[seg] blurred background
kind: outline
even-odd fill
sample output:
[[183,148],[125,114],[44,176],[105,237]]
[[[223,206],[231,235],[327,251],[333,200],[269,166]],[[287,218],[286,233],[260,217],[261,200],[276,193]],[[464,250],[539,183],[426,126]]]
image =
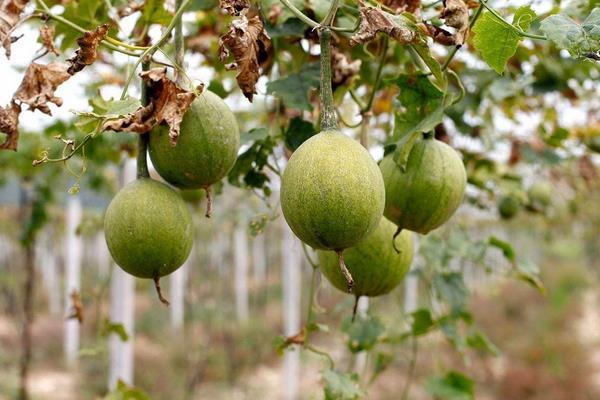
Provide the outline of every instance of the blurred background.
[[[117,97],[130,64],[125,57],[114,53],[110,63],[99,62],[69,80],[56,92],[65,102],[50,118],[36,111],[21,119],[20,151],[0,153],[0,399],[13,399],[19,391],[25,299],[31,293],[32,322],[30,388],[32,399],[313,399],[328,398],[358,398],[350,389],[357,383],[367,399],[600,400],[600,181],[598,177],[600,126],[599,64],[589,61],[577,63],[564,51],[538,58],[550,47],[525,40],[507,74],[500,77],[470,53],[460,51],[456,59],[468,92],[463,102],[451,109],[435,137],[449,142],[462,153],[470,181],[463,205],[448,223],[428,235],[415,235],[415,260],[404,282],[386,297],[360,300],[358,323],[349,324],[355,298],[336,290],[316,272],[317,292],[314,302],[310,295],[315,255],[294,237],[281,215],[278,200],[279,176],[295,143],[268,142],[268,134],[257,140],[257,128],[275,129],[275,96],[267,93],[267,77],[261,77],[253,105],[236,90],[234,74],[207,66],[213,60],[194,50],[185,56],[189,74],[199,81],[210,82],[237,115],[243,135],[240,155],[263,151],[272,168],[238,166],[215,190],[212,218],[204,218],[206,203],[203,192],[183,193],[196,224],[194,247],[185,266],[161,281],[171,306],[160,304],[151,282],[129,277],[112,262],[102,231],[103,212],[118,189],[135,176],[135,136],[126,134],[101,135],[79,156],[65,164],[32,165],[44,149],[58,153],[65,144],[54,137],[82,139],[71,111],[86,109],[83,99],[99,92],[104,98]],[[1,105],[9,101],[37,48],[37,27],[26,25],[9,61],[0,55]],[[384,89],[375,98],[373,118],[370,122],[371,153],[378,162],[383,155],[397,91]],[[217,35],[207,44],[199,27],[212,21],[200,11],[184,15],[188,35],[214,51]],[[312,314],[317,315],[310,342],[317,351],[286,345],[286,338],[299,334]],[[511,1],[507,8],[531,3],[538,14],[550,11],[557,1]],[[441,270],[460,272],[460,279],[444,287],[432,285]],[[356,117],[356,106],[342,92],[340,112],[349,121]],[[247,180],[254,167],[267,179],[254,187]],[[280,116],[316,121],[315,111]],[[343,375],[327,376],[329,356]],[[446,48],[433,46],[437,56],[446,55]],[[155,39],[161,32],[156,25],[149,33]],[[309,54],[315,43],[301,42]],[[356,136],[356,129],[344,128],[349,135]],[[575,1],[560,6],[578,8]],[[140,96],[134,86],[129,94]]]

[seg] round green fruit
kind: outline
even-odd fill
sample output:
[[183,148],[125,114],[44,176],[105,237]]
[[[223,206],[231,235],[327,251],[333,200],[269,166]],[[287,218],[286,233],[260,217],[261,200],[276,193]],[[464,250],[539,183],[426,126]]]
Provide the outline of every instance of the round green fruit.
[[539,208],[544,209],[550,205],[552,201],[553,190],[552,186],[549,182],[545,181],[538,181],[533,183],[527,192],[528,194],[530,205],[535,208]]
[[153,129],[150,134],[149,147],[149,153],[153,164],[160,176],[169,183],[179,188],[186,189],[206,188],[222,179],[232,168],[236,160],[240,142],[239,129],[234,115],[222,99],[212,92],[205,90],[192,104],[183,117],[180,127],[180,133],[176,146],[171,145],[169,137],[169,127],[163,124]]
[[510,219],[514,217],[517,213],[520,207],[519,200],[512,196],[503,196],[500,200],[498,204],[498,211],[500,215],[503,219]]
[[155,279],[170,274],[181,266],[190,254],[193,240],[193,229],[191,216],[187,206],[178,193],[168,186],[149,178],[143,178],[130,183],[118,192],[109,205],[105,213],[104,228],[107,245],[114,260],[123,270],[136,277]]
[[402,229],[406,229],[425,234],[446,222],[454,213],[462,201],[466,184],[466,172],[461,159],[453,148],[442,142],[432,138],[421,140],[415,143],[409,155],[404,172],[393,159],[392,155],[386,156],[379,165],[384,179],[386,195],[386,201],[384,215]]
[[305,141],[291,156],[282,177],[281,186],[281,205],[284,217],[292,230],[301,240],[315,249],[342,250],[356,244],[373,232],[382,216],[385,198],[383,180],[375,162],[366,149],[354,140],[336,131],[324,131]]
[[[396,230],[396,226],[385,218],[381,218],[379,225],[375,231],[355,247],[348,248],[344,253],[345,263],[354,280],[353,294],[357,296],[366,296],[373,297],[388,293],[400,283],[410,268],[413,256],[412,231],[402,231],[392,244],[392,238]],[[324,276],[331,282],[333,286],[342,291],[347,292],[347,282],[340,270],[338,263],[338,258],[335,252],[319,250],[318,254],[319,258],[319,266]],[[397,248],[399,252],[394,249],[394,243]]]

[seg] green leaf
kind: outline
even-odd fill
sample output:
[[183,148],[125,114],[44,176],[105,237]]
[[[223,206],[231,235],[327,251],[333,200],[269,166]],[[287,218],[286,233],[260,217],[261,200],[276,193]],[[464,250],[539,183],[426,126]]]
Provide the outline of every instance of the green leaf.
[[384,331],[384,327],[379,320],[370,316],[362,316],[358,315],[353,323],[350,317],[345,319],[342,324],[342,331],[348,335],[348,348],[354,353],[371,350],[377,343],[380,337]]
[[500,355],[500,352],[496,345],[490,340],[488,336],[484,333],[480,331],[476,331],[466,337],[466,342],[468,346],[480,352],[488,352],[496,357]]
[[261,128],[254,128],[247,132],[242,134],[240,137],[241,143],[242,145],[248,143],[257,141],[261,141],[265,139],[269,136],[269,132],[267,128],[259,127]]
[[445,75],[439,62],[431,55],[429,47],[425,44],[413,44],[412,46],[415,51],[427,66],[436,80],[436,88],[442,91],[445,91],[447,87],[447,80]]
[[168,25],[173,17],[173,15],[166,10],[164,4],[166,0],[145,0],[143,10],[139,20],[138,19],[137,25],[148,26],[152,24],[159,24],[164,26]]
[[275,337],[272,341],[272,345],[279,356],[282,356],[287,348],[291,345],[291,343],[287,341],[286,337],[280,335]]
[[551,41],[555,43],[558,48],[567,50],[575,57],[579,57],[584,56],[589,53],[596,53],[600,52],[600,7],[592,10],[590,14],[581,25],[578,24],[568,16],[563,14],[557,14],[549,16],[541,22],[540,28]]
[[126,383],[119,379],[117,383],[117,386],[114,391],[105,396],[103,400],[150,400],[150,397],[146,394],[139,388],[127,385]]
[[432,83],[432,82],[426,75],[401,75],[394,81],[400,90],[397,100],[400,106],[395,115],[395,125],[393,139],[398,140],[415,132],[428,132],[433,130],[442,121],[445,111],[457,98],[456,93],[445,93]]
[[411,331],[414,336],[417,336],[425,334],[434,326],[435,322],[432,317],[430,310],[426,309],[420,309],[410,314],[412,318]]
[[[505,69],[506,63],[515,53],[521,37],[516,31],[489,12],[486,12],[480,16],[472,30],[475,34],[473,41],[474,46],[481,55],[482,59],[499,74],[503,73]],[[528,30],[531,23],[536,17],[535,12],[528,6],[522,6],[515,12],[512,25],[524,31]]]
[[422,132],[414,132],[404,136],[397,142],[393,157],[394,162],[400,167],[403,172],[406,172],[406,167],[408,160],[410,154],[414,145],[418,139],[422,137]]
[[462,273],[456,272],[445,272],[443,273],[435,273],[432,279],[432,285],[443,301],[444,300],[454,310],[458,310],[464,308],[466,302],[469,296],[469,293],[464,282]]
[[265,168],[276,169],[269,164],[269,157],[272,155],[275,143],[274,138],[266,134],[259,127],[257,130],[253,130],[248,133],[254,136],[256,140],[246,151],[239,156],[228,176],[229,183],[235,186],[259,189],[263,190],[265,196],[270,196],[271,190],[267,184],[271,181],[265,172]]
[[201,11],[210,10],[214,8],[219,4],[219,0],[192,0],[186,10],[187,11]]
[[[66,3],[62,17],[88,30],[94,29],[100,25],[109,22],[110,18],[108,14],[107,2],[95,0],[73,0]],[[62,51],[75,46],[76,39],[83,35],[78,31],[64,24],[56,24],[56,29],[55,38],[63,37],[60,46]]]
[[303,37],[306,30],[308,26],[298,18],[288,18],[283,23],[276,25],[271,25],[268,21],[265,27],[266,27],[267,32],[272,39],[283,37],[287,38],[294,37]]
[[284,140],[287,148],[294,151],[305,141],[314,135],[318,133],[312,123],[304,120],[300,117],[295,117],[291,120],[287,129],[284,134]]
[[444,377],[437,376],[433,376],[427,379],[425,386],[427,393],[436,398],[447,400],[469,400],[474,399],[474,382],[466,376],[456,371],[450,371]]
[[102,336],[107,336],[112,333],[116,334],[121,340],[121,341],[125,342],[129,340],[129,337],[122,323],[116,323],[112,322],[108,319],[105,319],[104,324],[102,331]]
[[358,376],[354,372],[353,374],[340,372],[330,369],[322,370],[322,377],[324,388],[325,400],[356,400],[365,395],[360,388],[358,382]]
[[304,65],[298,73],[289,75],[281,79],[267,83],[267,92],[270,94],[275,94],[282,99],[283,103],[288,107],[300,110],[312,111],[312,106],[309,101],[309,91],[314,88],[318,88],[320,82],[319,78],[320,74],[320,68],[319,63],[311,63]]
[[516,267],[518,272],[518,278],[524,281],[532,286],[541,292],[542,294],[545,293],[545,288],[541,279],[539,275],[540,273],[539,267],[534,263],[528,260],[524,260],[516,263]]
[[93,109],[91,112],[77,111],[74,112],[78,118],[74,125],[85,134],[91,133],[95,135],[99,133],[103,124],[108,120],[120,118],[136,111],[141,105],[140,100],[133,98],[129,98],[122,100],[105,100],[101,97],[91,98],[89,102]]
[[516,256],[513,248],[511,244],[500,239],[494,236],[492,236],[488,239],[488,243],[493,247],[495,247],[501,250],[505,258],[512,263],[516,263]]

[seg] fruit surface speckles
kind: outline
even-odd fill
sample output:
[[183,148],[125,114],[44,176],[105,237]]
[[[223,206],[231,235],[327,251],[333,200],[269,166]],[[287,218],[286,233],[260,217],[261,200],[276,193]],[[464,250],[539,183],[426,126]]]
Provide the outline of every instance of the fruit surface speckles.
[[[344,257],[346,265],[354,280],[353,294],[357,296],[366,296],[373,297],[388,293],[402,281],[409,269],[413,258],[413,252],[412,231],[403,231],[394,241],[399,253],[393,249],[392,237],[397,229],[395,225],[383,217],[380,224],[374,232],[356,246],[344,250]],[[319,250],[319,266],[324,276],[331,282],[333,286],[342,291],[347,293],[347,283],[339,268],[336,252]]]
[[240,143],[239,129],[234,115],[222,99],[212,92],[205,90],[192,104],[189,110],[185,113],[180,128],[180,134],[176,146],[172,146],[169,141],[168,126],[162,125],[155,128],[150,132],[149,152],[152,163],[162,178],[174,186],[185,189],[194,189],[207,187],[219,181],[228,173],[235,163]]
[[385,198],[383,182],[379,169],[367,150],[354,140],[336,131],[326,131],[318,134],[305,141],[292,155],[283,174],[281,186],[281,205],[284,216],[292,231],[305,243],[317,249],[341,250],[356,244],[376,228],[382,215]]
[[406,229],[425,234],[443,224],[452,216],[462,201],[466,184],[466,174],[464,166],[456,151],[446,144],[434,139],[422,139],[413,146],[408,158],[405,172],[398,166],[391,155],[386,156],[380,164],[386,191],[386,201],[384,215],[401,229]]
[[104,228],[107,245],[114,260],[121,268],[130,274],[140,278],[152,278],[165,276],[176,270],[185,262],[191,250],[193,238],[193,228],[190,212],[178,193],[166,185],[148,178],[143,178],[130,183],[118,192],[107,208],[104,221]]

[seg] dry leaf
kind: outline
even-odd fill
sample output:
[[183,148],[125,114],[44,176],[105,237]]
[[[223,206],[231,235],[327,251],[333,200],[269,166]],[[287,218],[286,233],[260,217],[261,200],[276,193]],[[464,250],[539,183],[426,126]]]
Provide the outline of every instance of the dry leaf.
[[5,141],[0,146],[1,149],[13,150],[16,151],[19,136],[18,123],[19,115],[21,111],[21,108],[14,100],[5,108],[0,107],[0,132],[6,135]]
[[98,55],[97,48],[100,42],[106,37],[109,28],[107,24],[103,24],[95,29],[94,31],[86,31],[83,36],[78,39],[77,43],[80,47],[72,58],[68,59],[67,61],[72,64],[68,71],[68,73],[72,75],[82,70],[85,66],[90,65],[96,61]]
[[71,301],[71,308],[70,313],[67,317],[67,319],[76,319],[80,324],[83,323],[84,317],[84,307],[80,295],[77,291],[73,290],[70,295]]
[[383,0],[382,4],[392,9],[397,13],[407,12],[411,13],[415,15],[420,15],[421,1],[419,0]]
[[359,1],[360,21],[359,31],[350,38],[350,46],[366,43],[374,39],[378,32],[382,32],[387,34],[402,44],[410,43],[416,40],[418,35],[415,31],[400,25],[392,20],[393,15],[386,12],[378,8],[368,6],[361,0]]
[[462,46],[465,42],[468,36],[469,30],[469,17],[467,4],[462,0],[444,0],[444,7],[440,15],[441,18],[445,20],[446,25],[455,29],[454,33],[448,31],[442,28],[428,25],[429,32],[435,41],[441,44],[446,45]]
[[332,82],[333,90],[340,86],[346,85],[351,79],[354,76],[359,72],[361,64],[361,60],[356,60],[352,61],[344,54],[338,51],[334,48],[332,48]]
[[49,52],[54,54],[58,56],[59,52],[54,45],[54,40],[55,30],[54,26],[42,25],[40,28],[40,39],[44,47]]
[[249,0],[220,0],[220,8],[226,12],[231,15],[238,16],[243,11],[249,8],[251,4]]
[[11,36],[12,31],[16,26],[20,19],[20,15],[27,4],[29,0],[0,0],[0,43],[4,48],[6,53],[6,57],[10,59],[11,51],[11,44],[18,39]]
[[[150,102],[147,106],[141,107],[133,113],[118,119],[107,121],[103,126],[104,130],[122,131],[129,132],[145,133],[149,131],[155,126],[164,122],[168,124],[170,128],[169,133],[170,141],[172,145],[176,144],[179,133],[180,126],[183,116],[188,109],[195,98],[196,94],[181,88],[166,76],[166,68],[155,68],[148,71],[141,72],[140,76],[148,85],[148,94]],[[198,87],[200,92],[203,87]]]
[[273,25],[277,24],[277,22],[279,18],[282,14],[283,10],[282,6],[279,4],[275,4],[271,6],[267,15],[267,20]]
[[50,108],[47,103],[50,102],[58,106],[62,105],[62,99],[53,95],[58,86],[70,78],[71,76],[67,71],[69,67],[67,63],[53,62],[46,65],[39,64],[32,62],[29,66],[19,87],[12,98],[28,105],[31,112],[37,109],[51,116]]
[[219,57],[222,62],[228,58],[230,50],[236,62],[226,65],[226,69],[237,69],[238,73],[236,77],[238,84],[246,98],[251,102],[256,91],[255,85],[260,75],[260,69],[265,67],[271,58],[271,40],[264,28],[263,23],[257,15],[248,20],[244,15],[233,21],[228,32],[219,39]]

